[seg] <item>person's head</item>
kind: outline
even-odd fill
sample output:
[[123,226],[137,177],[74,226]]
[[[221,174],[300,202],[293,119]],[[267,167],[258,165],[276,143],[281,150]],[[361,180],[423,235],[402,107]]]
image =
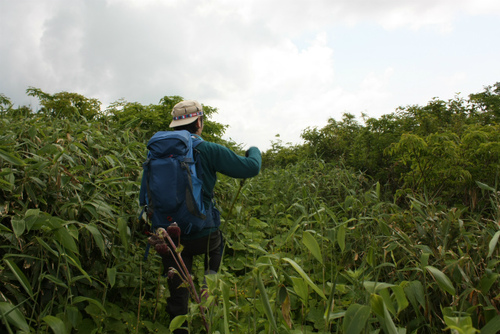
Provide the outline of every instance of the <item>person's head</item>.
[[173,119],[169,126],[175,130],[186,130],[192,133],[196,133],[201,134],[201,130],[203,129],[203,109],[200,103],[191,99],[186,101],[182,101],[176,104],[173,108],[172,113]]

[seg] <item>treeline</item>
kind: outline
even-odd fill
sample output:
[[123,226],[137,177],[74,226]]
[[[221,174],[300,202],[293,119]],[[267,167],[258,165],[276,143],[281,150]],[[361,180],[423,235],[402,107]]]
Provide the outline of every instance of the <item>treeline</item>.
[[[215,189],[228,242],[219,279],[209,283],[211,298],[205,305],[213,332],[284,332],[334,332],[435,333],[450,329],[494,334],[499,326],[498,222],[500,211],[497,181],[500,164],[500,82],[466,99],[432,100],[425,106],[408,106],[377,119],[365,117],[362,123],[347,113],[340,121],[332,119],[323,127],[303,130],[304,145],[292,146],[276,142],[264,155],[264,168],[260,176],[243,183],[222,176]],[[161,261],[153,254],[144,262],[145,240],[138,201],[141,167],[146,155],[145,144],[154,132],[168,128],[172,106],[183,98],[165,95],[157,104],[146,105],[120,100],[102,111],[100,101],[69,92],[50,94],[31,87],[27,93],[40,99],[40,110],[15,106],[9,98],[0,94],[0,317],[0,332],[109,333],[144,333],[167,332],[170,321],[163,310],[165,302]],[[237,144],[221,140],[227,126],[210,120],[217,109],[206,105],[204,137],[238,148]],[[188,320],[195,334],[201,309],[193,307]],[[203,269],[201,264],[195,279],[203,281]]]
[[376,118],[371,118],[364,115],[362,124],[351,114],[344,114],[340,121],[330,118],[324,128],[306,128],[301,135],[306,144],[295,146],[287,146],[275,141],[273,148],[267,152],[265,162],[269,166],[294,164],[305,157],[321,159],[326,162],[340,162],[346,167],[362,172],[381,184],[386,194],[397,200],[404,200],[407,195],[415,196],[419,195],[449,205],[467,206],[472,210],[482,210],[489,206],[488,196],[483,196],[481,188],[487,186],[497,189],[500,167],[500,83],[485,87],[483,92],[472,94],[466,99],[459,97],[446,101],[435,98],[424,106],[415,105],[398,108],[395,112]]

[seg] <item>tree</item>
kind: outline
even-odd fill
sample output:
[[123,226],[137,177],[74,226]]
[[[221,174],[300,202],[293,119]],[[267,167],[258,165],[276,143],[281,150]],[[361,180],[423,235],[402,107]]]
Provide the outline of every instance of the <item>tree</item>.
[[[172,130],[169,126],[172,120],[171,112],[175,104],[184,100],[179,96],[165,96],[159,100],[159,104],[143,105],[137,102],[129,102],[122,100],[112,103],[106,112],[114,122],[126,127],[131,127],[136,126],[146,131],[146,137],[150,137],[158,131],[165,131]],[[234,145],[234,143],[225,142],[222,138],[226,130],[227,126],[211,120],[212,116],[217,113],[217,108],[205,105],[203,105],[204,117],[204,123],[203,138],[209,141],[223,143],[229,145]]]
[[494,122],[498,123],[500,120],[500,82],[496,82],[493,86],[486,86],[484,91],[476,94],[472,94],[469,96],[470,100],[476,109],[480,111],[479,117],[482,118],[483,123],[489,123]]
[[67,92],[60,92],[53,95],[47,93],[37,88],[31,87],[26,91],[29,96],[37,97],[39,100],[42,107],[40,112],[52,117],[63,118],[70,119],[74,117],[82,116],[89,120],[95,118],[100,112],[101,102],[94,98],[87,98],[80,94]]

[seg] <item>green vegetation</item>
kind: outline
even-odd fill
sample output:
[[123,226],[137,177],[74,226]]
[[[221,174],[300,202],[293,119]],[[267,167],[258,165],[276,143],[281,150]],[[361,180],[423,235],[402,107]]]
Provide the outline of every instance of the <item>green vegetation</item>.
[[[499,279],[500,195],[498,187],[500,164],[500,82],[480,93],[447,101],[433,100],[425,106],[408,106],[376,119],[364,117],[363,125],[348,113],[339,121],[332,119],[322,129],[304,129],[304,145],[287,146],[278,141],[264,155],[264,169],[258,177],[246,181],[240,191],[241,181],[221,177],[216,188],[227,243],[221,272],[208,279],[210,296],[199,305],[193,302],[187,318],[192,333],[202,333],[202,311],[211,333],[442,333],[496,333],[500,325],[500,290]],[[0,94],[0,282],[0,331],[10,333],[166,333],[184,322],[185,318],[168,319],[164,311],[166,284],[159,257],[152,251],[146,262],[143,257],[147,243],[138,203],[141,167],[146,155],[145,144],[154,131],[168,128],[171,107],[182,97],[166,95],[157,106],[118,101],[102,112],[99,101],[73,93],[48,94],[31,87],[27,93],[40,99],[41,108],[37,113],[27,107],[15,107],[8,98]],[[220,142],[226,126],[209,120],[216,108],[207,106],[206,138]],[[201,283],[203,270],[200,262],[194,276],[195,285]],[[238,150],[237,143],[224,143]]]

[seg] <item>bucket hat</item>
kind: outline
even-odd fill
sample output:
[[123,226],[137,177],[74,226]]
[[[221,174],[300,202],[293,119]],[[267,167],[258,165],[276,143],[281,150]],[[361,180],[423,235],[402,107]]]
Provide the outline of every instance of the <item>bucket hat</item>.
[[185,100],[187,101],[182,101],[176,104],[173,108],[171,112],[173,119],[169,126],[172,128],[189,124],[197,120],[201,116],[203,115],[203,110],[202,106],[198,101],[192,100]]

